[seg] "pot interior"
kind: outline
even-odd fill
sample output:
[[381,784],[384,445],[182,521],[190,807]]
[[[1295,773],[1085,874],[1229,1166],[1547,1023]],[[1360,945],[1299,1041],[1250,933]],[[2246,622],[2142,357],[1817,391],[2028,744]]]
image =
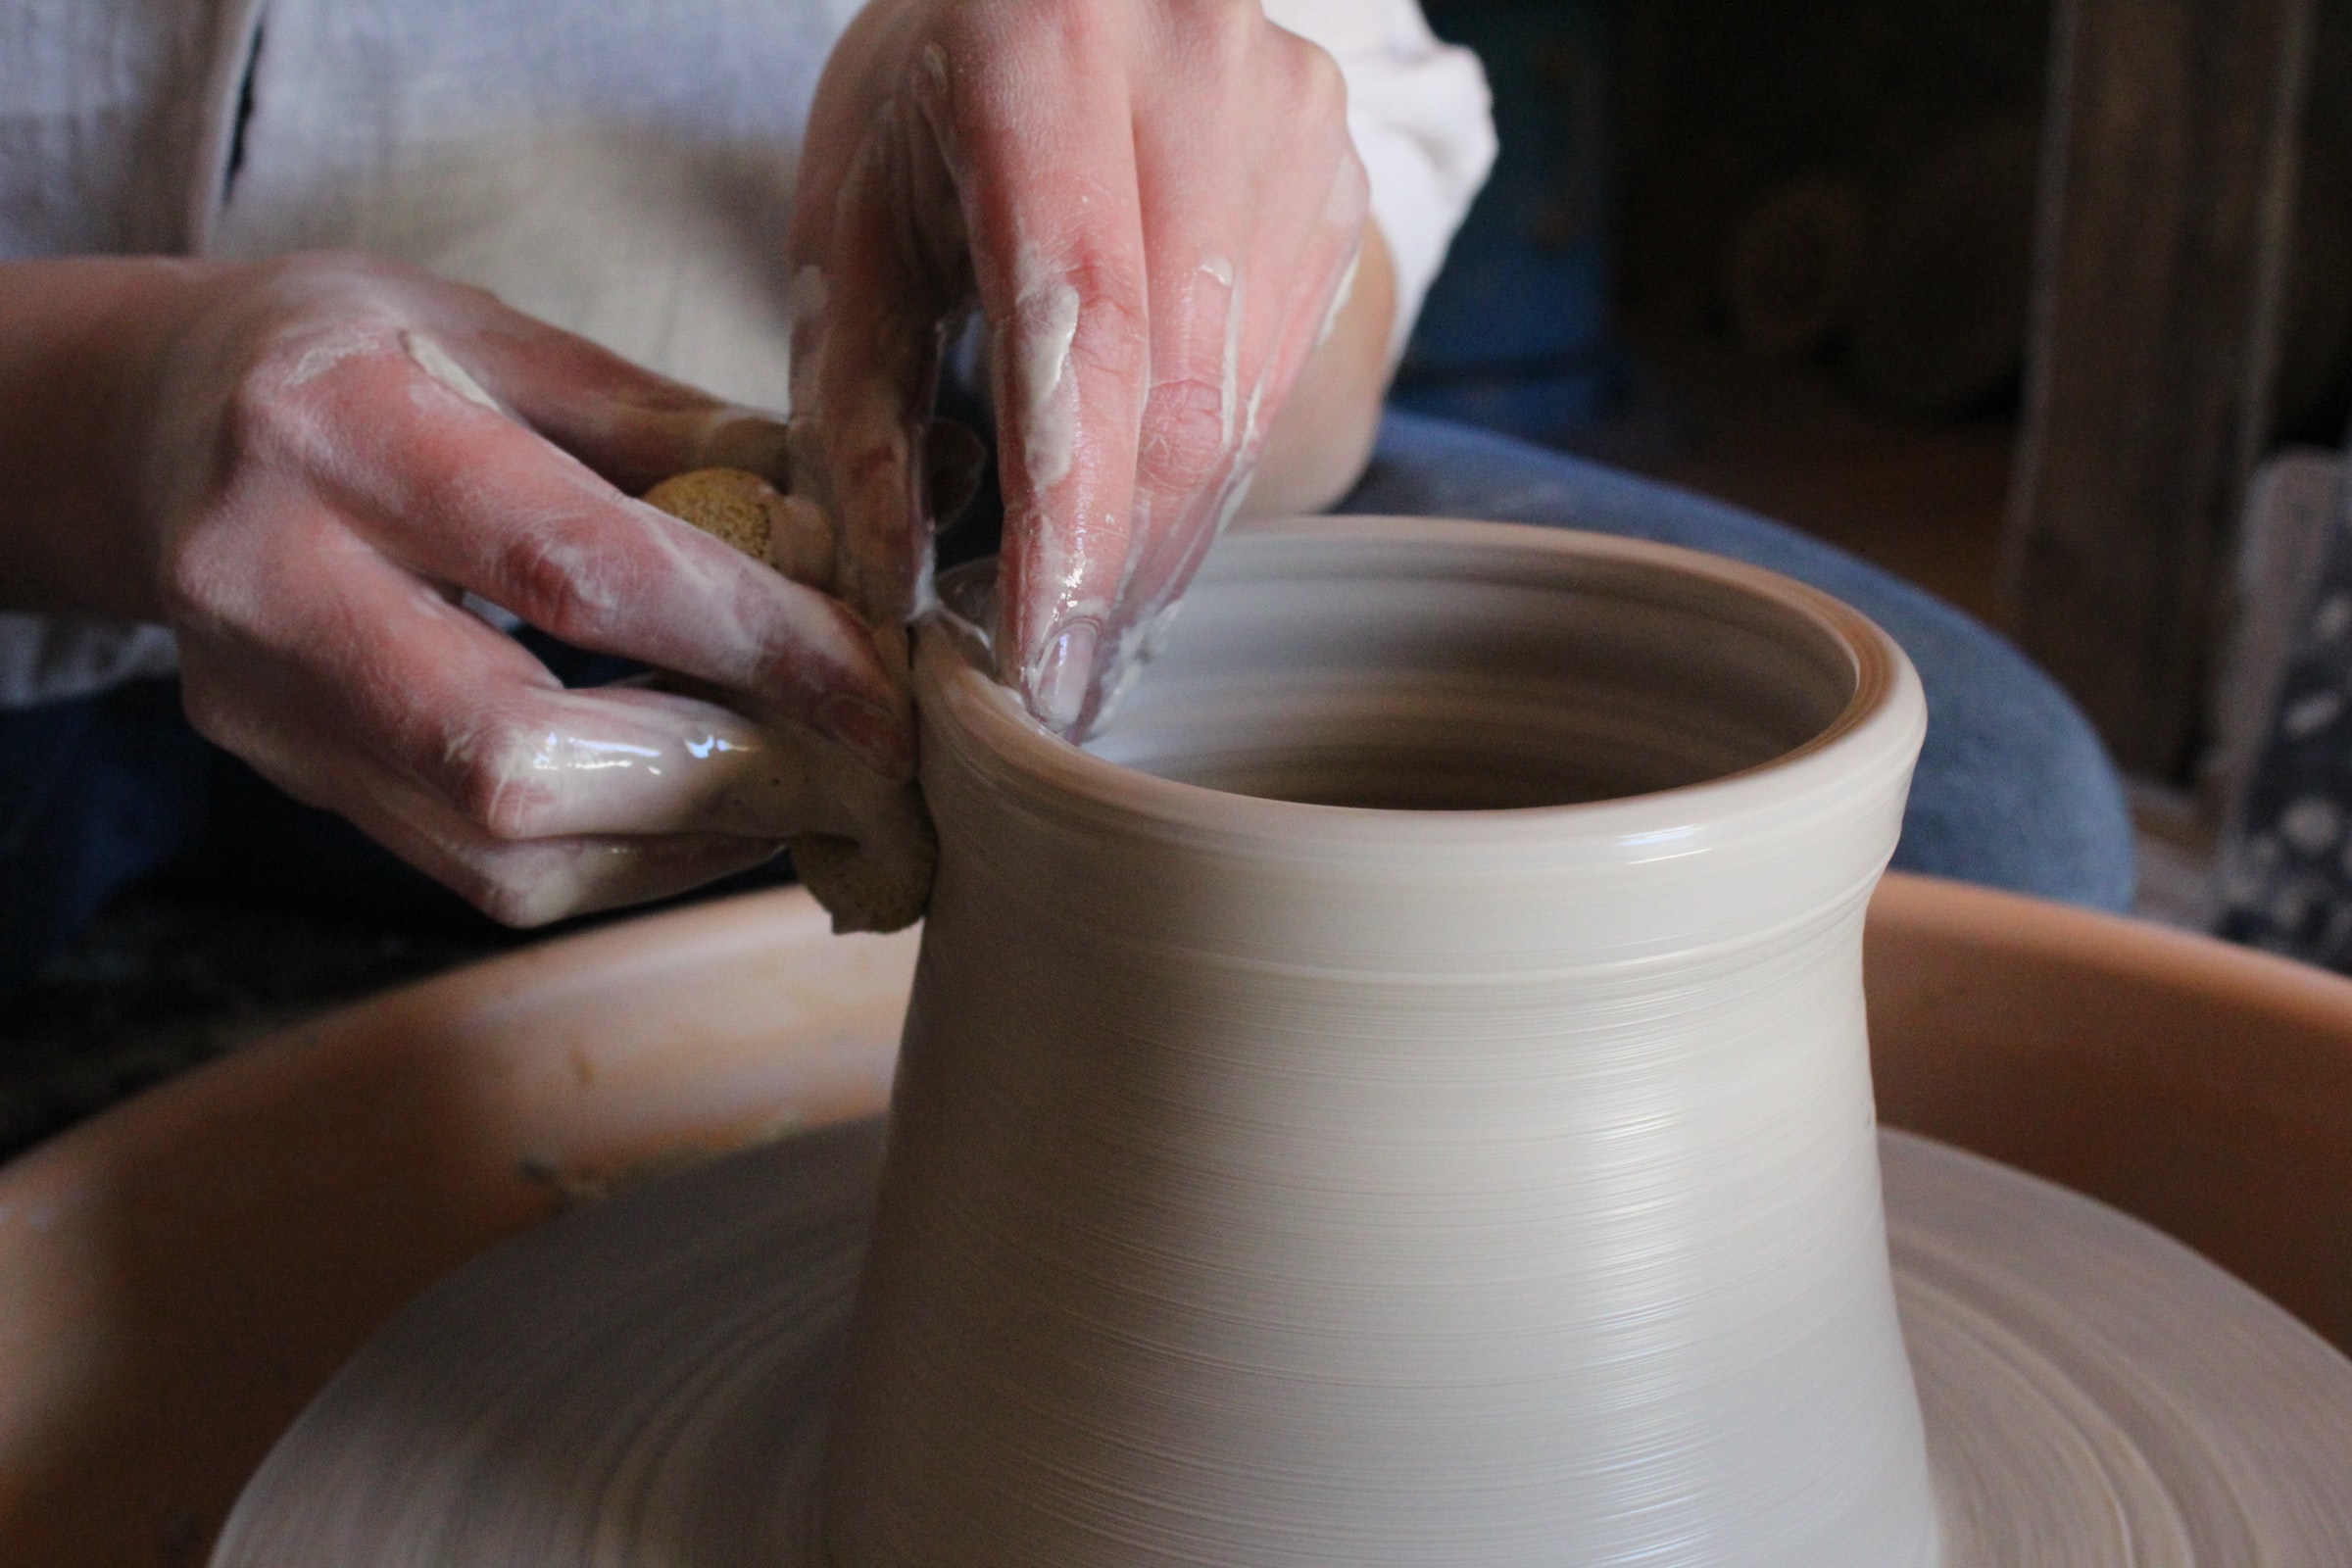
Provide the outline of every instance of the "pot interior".
[[1220,543],[1183,604],[1180,623],[1087,750],[1131,768],[1220,791],[1301,803],[1389,809],[1486,810],[1569,805],[1649,794],[1751,770],[1807,745],[1839,719],[1858,694],[1856,649],[1794,586],[1746,568],[1599,540],[1591,554],[1561,544],[1586,537],[1533,529],[1522,550],[1431,541],[1232,537]]

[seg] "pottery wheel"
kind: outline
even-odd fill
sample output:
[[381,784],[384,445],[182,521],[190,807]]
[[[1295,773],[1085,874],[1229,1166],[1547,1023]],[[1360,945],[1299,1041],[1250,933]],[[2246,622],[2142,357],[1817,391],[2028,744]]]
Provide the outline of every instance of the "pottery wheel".
[[[808,1513],[827,1399],[862,1250],[880,1150],[876,1122],[799,1136],[650,1184],[490,1251],[418,1299],[360,1353],[281,1441],[235,1509],[215,1568],[429,1568],[630,1564],[767,1568],[816,1560]],[[2352,1564],[2352,1363],[2252,1290],[2152,1229],[2077,1194],[1953,1149],[1892,1131],[1882,1136],[1890,1241],[1902,1320],[1923,1401],[1950,1568],[2044,1563],[2080,1568]]]

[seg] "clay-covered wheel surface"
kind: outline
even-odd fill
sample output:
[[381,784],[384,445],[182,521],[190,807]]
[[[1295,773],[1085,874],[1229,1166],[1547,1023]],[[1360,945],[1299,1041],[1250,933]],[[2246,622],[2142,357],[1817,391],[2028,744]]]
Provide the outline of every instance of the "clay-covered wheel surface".
[[[230,1520],[215,1568],[333,1562],[341,1568],[417,1568],[461,1562],[537,1568],[603,1560],[772,1568],[819,1562],[809,1505],[826,1406],[869,1217],[880,1127],[872,1121],[794,1138],[648,1185],[493,1250],[421,1298],[361,1353],[282,1441]],[[2188,1568],[2196,1564],[2321,1568],[2352,1562],[2352,1363],[2252,1290],[2146,1225],[2050,1183],[1909,1134],[1886,1132],[1881,1142],[1898,1299],[1927,1421],[1948,1568],[2064,1562],[2076,1568]]]

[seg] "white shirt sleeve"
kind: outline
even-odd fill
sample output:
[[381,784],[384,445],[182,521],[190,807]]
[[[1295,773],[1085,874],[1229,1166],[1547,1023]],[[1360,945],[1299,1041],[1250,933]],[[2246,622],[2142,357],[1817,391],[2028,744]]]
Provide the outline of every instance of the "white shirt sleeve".
[[1372,212],[1396,263],[1396,315],[1392,336],[1392,358],[1399,354],[1453,236],[1492,167],[1496,148],[1486,76],[1474,53],[1437,40],[1415,0],[1264,0],[1269,19],[1331,52],[1348,81],[1351,134],[1369,175]]
[[[0,260],[90,253],[178,252],[186,248],[195,202],[213,190],[258,0],[0,0]],[[168,673],[176,663],[172,635],[163,627],[0,612],[0,709],[85,696],[137,676]]]

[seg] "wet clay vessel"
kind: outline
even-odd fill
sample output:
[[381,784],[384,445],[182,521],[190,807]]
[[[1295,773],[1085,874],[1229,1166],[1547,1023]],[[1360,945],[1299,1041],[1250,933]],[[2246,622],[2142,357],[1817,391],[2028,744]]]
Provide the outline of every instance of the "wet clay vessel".
[[[2021,1176],[1918,1144],[1888,1143],[1899,1278],[1890,1266],[1861,999],[1862,911],[1892,845],[1925,714],[1901,653],[1852,612],[1770,574],[1655,546],[1483,525],[1345,518],[1237,535],[1214,553],[1176,643],[1090,756],[1037,731],[945,621],[921,641],[926,784],[943,848],[886,1140],[856,1130],[798,1140],[623,1199],[483,1260],[415,1306],[289,1433],[227,1529],[219,1563],[568,1562],[593,1544],[703,1563],[1376,1563],[1981,1564],[2059,1550],[2071,1561],[2196,1562],[2234,1543],[2317,1563],[2351,1531],[2352,1367],[2267,1303],[2122,1217]],[[2261,1432],[2227,1412],[2261,1388]],[[2199,1515],[2210,1475],[2237,1511]]]
[[949,637],[924,644],[925,788],[946,846],[904,1046],[878,1219],[827,1463],[822,1528],[840,1568],[939,1564],[986,1540],[1006,1563],[1638,1561],[1699,1539],[1739,1540],[1743,1562],[1890,1568],[1935,1560],[1935,1513],[1882,1226],[1859,970],[1862,910],[1894,843],[1925,707],[1902,653],[1859,615],[1804,588],[1738,564],[1633,544],[1486,525],[1343,520],[1228,540],[1175,640],[1091,756],[1044,735]]

